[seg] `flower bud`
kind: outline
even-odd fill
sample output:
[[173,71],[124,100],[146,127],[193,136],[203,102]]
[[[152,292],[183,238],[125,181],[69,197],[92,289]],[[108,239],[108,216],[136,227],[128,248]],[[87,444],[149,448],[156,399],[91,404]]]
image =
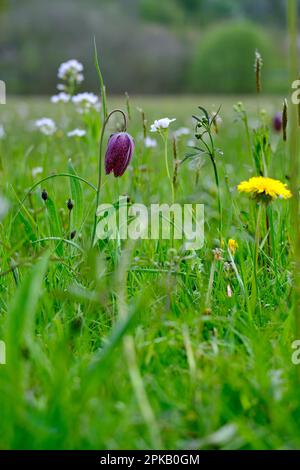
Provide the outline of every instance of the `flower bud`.
[[273,128],[275,132],[280,132],[282,128],[282,113],[278,112],[274,115],[273,122]]
[[72,200],[70,198],[67,202],[67,207],[70,212],[73,208],[74,206],[74,205]]
[[112,135],[108,142],[105,158],[105,170],[107,175],[113,171],[115,177],[121,176],[123,175],[131,160],[134,149],[134,140],[128,133],[124,132],[120,132]]
[[287,133],[288,115],[288,109],[287,100],[285,99],[283,104],[282,119],[282,125],[283,137],[283,141],[287,141]]
[[41,196],[44,201],[46,201],[48,198],[48,194],[46,190],[44,189],[42,192]]
[[262,57],[260,53],[256,49],[255,56],[255,65],[256,83],[256,89],[257,93],[260,93],[261,91],[261,71],[263,64]]

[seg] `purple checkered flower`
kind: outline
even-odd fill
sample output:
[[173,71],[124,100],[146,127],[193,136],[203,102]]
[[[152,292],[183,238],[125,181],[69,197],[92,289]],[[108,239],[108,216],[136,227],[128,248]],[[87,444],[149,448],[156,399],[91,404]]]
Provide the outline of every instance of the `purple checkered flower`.
[[106,152],[105,159],[105,170],[107,175],[113,171],[115,178],[123,175],[131,160],[133,154],[134,148],[134,140],[128,133],[124,132],[120,132],[112,135],[109,139]]

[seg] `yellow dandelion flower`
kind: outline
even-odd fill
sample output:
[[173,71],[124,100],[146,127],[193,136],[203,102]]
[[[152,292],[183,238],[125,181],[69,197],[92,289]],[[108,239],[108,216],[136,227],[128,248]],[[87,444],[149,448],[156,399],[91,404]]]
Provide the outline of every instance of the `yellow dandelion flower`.
[[289,199],[292,195],[292,194],[285,184],[278,180],[266,177],[260,176],[258,177],[252,177],[247,181],[241,182],[238,186],[238,191],[247,193],[251,194],[255,198],[264,202],[269,202],[278,198]]
[[233,255],[235,254],[238,248],[238,244],[236,240],[232,239],[229,239],[228,242],[228,248]]

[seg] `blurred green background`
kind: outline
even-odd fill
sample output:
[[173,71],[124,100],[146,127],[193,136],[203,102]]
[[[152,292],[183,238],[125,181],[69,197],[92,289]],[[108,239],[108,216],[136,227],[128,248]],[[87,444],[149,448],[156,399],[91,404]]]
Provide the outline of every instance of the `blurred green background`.
[[286,62],[287,41],[285,31],[285,0],[50,0],[0,0],[0,79],[6,81],[9,94],[54,94],[56,87],[56,71],[60,63],[71,58],[81,60],[85,67],[85,78],[84,89],[95,91],[97,87],[97,79],[93,63],[93,35],[97,41],[102,67],[109,93],[177,93],[250,93],[255,91],[253,75],[254,52],[257,47],[264,58],[263,79],[263,92],[284,93],[287,87]]

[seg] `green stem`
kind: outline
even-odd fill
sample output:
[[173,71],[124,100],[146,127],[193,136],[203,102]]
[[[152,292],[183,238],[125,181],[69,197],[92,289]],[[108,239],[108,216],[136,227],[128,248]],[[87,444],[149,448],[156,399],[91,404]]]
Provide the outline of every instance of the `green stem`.
[[251,303],[251,309],[253,315],[255,312],[257,299],[258,289],[257,275],[258,261],[259,248],[260,234],[260,228],[262,213],[262,205],[260,204],[258,209],[256,225],[255,236],[254,254],[253,261],[253,271],[252,280]]
[[211,295],[213,287],[214,276],[216,267],[216,263],[215,258],[212,262],[211,266],[210,273],[209,281],[207,291],[205,305],[206,308],[210,308],[211,304]]
[[99,79],[100,83],[102,102],[103,118],[104,122],[108,117],[107,110],[106,91],[103,78],[99,64],[97,49],[96,40],[94,36],[94,56],[95,64]]
[[163,136],[164,144],[164,149],[165,163],[167,175],[168,178],[171,186],[172,196],[172,200],[174,203],[174,189],[172,179],[170,173],[168,161],[168,133],[165,133],[167,134]]
[[127,127],[127,120],[126,115],[123,111],[119,109],[115,109],[109,113],[103,124],[101,132],[99,147],[98,173],[98,179],[96,199],[96,204],[94,220],[92,235],[91,244],[91,248],[94,244],[94,241],[96,232],[97,218],[97,210],[99,203],[101,186],[102,174],[102,165],[103,143],[105,130],[111,116],[117,112],[122,114],[124,121],[124,125],[123,130],[126,131]]
[[213,165],[214,172],[218,195],[218,201],[219,221],[219,233],[221,239],[222,237],[222,211],[221,200],[220,187],[218,174],[217,167],[215,161],[215,157],[214,159],[213,155],[210,155],[211,161]]
[[273,217],[273,211],[271,205],[268,205],[266,209],[269,222],[270,230],[271,245],[272,251],[272,255],[274,263],[274,268],[276,276],[278,275],[277,257],[277,253],[275,239],[275,235]]
[[[249,159],[250,161],[253,160],[251,144],[250,132],[249,131],[248,118],[246,114],[245,113],[244,119],[245,131],[246,129],[247,144],[249,156]],[[255,165],[255,162],[254,163]]]

